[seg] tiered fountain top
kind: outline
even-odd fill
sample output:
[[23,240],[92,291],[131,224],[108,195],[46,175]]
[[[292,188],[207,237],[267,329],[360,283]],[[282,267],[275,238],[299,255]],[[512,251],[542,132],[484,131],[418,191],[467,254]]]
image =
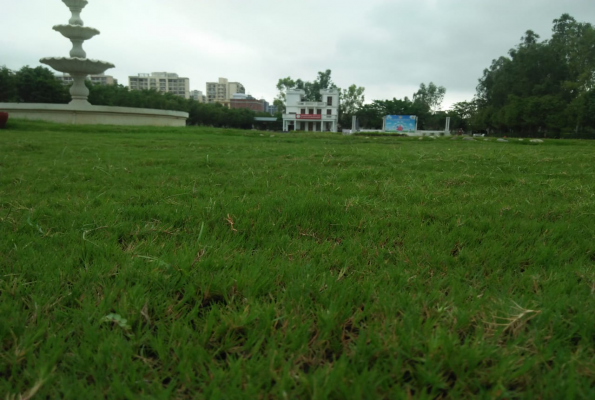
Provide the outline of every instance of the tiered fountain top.
[[72,14],[68,25],[57,25],[52,28],[59,32],[71,41],[73,46],[70,52],[70,58],[62,57],[52,57],[42,58],[39,62],[49,65],[54,69],[64,73],[68,73],[73,77],[74,83],[70,90],[73,101],[69,104],[87,105],[89,104],[87,100],[89,92],[84,83],[86,76],[90,74],[101,74],[110,68],[115,68],[114,64],[108,62],[90,59],[86,58],[86,53],[82,47],[83,42],[90,39],[96,35],[100,34],[99,30],[89,27],[85,27],[80,15],[84,7],[88,4],[88,0],[62,0],[70,10]]

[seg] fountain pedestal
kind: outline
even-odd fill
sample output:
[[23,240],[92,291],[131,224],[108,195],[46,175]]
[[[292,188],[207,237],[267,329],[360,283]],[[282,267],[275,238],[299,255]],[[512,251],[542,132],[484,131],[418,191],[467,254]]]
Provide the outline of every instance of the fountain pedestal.
[[70,89],[70,93],[72,97],[70,104],[77,104],[81,105],[86,104],[91,104],[88,102],[89,90],[85,84],[85,80],[87,75],[83,73],[71,73],[74,82]]
[[73,79],[73,84],[70,89],[72,100],[70,104],[77,105],[91,105],[88,101],[89,91],[85,84],[86,77],[90,74],[101,74],[110,68],[115,68],[114,64],[104,61],[87,59],[83,46],[84,41],[88,40],[101,33],[96,29],[89,27],[85,27],[80,15],[84,7],[88,4],[88,0],[62,0],[69,8],[72,14],[68,25],[57,25],[52,28],[57,31],[70,40],[73,46],[70,52],[70,58],[58,58],[52,57],[42,58],[40,62],[48,65],[58,71],[70,74]]

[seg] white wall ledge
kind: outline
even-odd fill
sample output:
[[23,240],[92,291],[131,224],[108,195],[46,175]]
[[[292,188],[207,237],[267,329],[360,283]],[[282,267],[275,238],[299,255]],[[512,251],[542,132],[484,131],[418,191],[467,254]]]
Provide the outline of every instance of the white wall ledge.
[[90,124],[107,125],[165,126],[185,126],[189,116],[186,112],[125,107],[118,107],[87,105],[52,104],[36,103],[0,103],[0,111],[8,112],[11,118],[37,120],[69,124],[92,125]]

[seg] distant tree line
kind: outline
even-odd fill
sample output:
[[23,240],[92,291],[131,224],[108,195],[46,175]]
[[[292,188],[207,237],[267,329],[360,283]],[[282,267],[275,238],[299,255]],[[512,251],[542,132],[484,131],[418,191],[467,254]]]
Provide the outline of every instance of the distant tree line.
[[554,137],[567,136],[595,138],[595,29],[591,24],[578,22],[568,14],[563,14],[560,18],[553,21],[553,33],[551,39],[540,41],[538,34],[529,29],[522,38],[519,45],[509,51],[508,56],[503,56],[493,61],[490,67],[485,69],[477,87],[477,94],[473,101],[457,103],[454,108],[459,115],[473,127],[484,128],[503,133],[511,133],[517,136],[543,136]]
[[[188,124],[227,128],[248,129],[252,128],[255,116],[271,116],[267,113],[256,113],[247,109],[229,109],[217,103],[213,104],[200,103],[191,99],[187,99],[168,93],[164,93],[154,90],[136,90],[132,91],[122,85],[105,85],[93,84],[88,81],[87,85],[90,91],[89,100],[92,105],[99,105],[184,111],[189,113]],[[56,79],[54,73],[45,67],[39,67],[33,68],[26,66],[17,71],[13,71],[5,67],[0,67],[0,102],[39,103],[45,103],[66,104],[70,102],[69,86],[64,84]],[[266,126],[270,129],[281,129],[281,122]]]
[[359,107],[355,113],[360,122],[360,126],[371,129],[378,129],[382,128],[383,122],[383,117],[389,115],[414,115],[417,117],[419,130],[444,130],[447,116],[451,118],[450,126],[451,130],[466,129],[466,122],[456,113],[452,111],[441,111],[440,108],[446,92],[445,88],[431,82],[427,85],[422,83],[417,91],[410,100],[406,95],[403,99],[381,100],[374,100],[369,104],[364,104]]
[[39,103],[51,103],[62,104],[70,102],[70,95],[67,88],[60,82],[56,80],[54,74],[46,68],[42,67],[32,68],[28,67],[24,67],[20,70],[15,72],[5,67],[0,67],[0,102]]

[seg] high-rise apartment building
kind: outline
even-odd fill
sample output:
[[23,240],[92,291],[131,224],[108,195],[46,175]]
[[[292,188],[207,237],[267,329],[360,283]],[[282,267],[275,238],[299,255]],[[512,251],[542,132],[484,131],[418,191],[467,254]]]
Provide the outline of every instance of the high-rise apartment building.
[[229,107],[230,101],[235,93],[240,93],[245,94],[246,92],[245,87],[241,83],[237,82],[230,82],[225,78],[219,78],[219,82],[206,82],[206,92],[207,102],[212,103],[218,102],[223,104]]
[[129,86],[130,90],[154,89],[164,93],[167,92],[189,99],[190,97],[189,82],[189,78],[179,77],[176,73],[160,72],[154,72],[150,74],[142,73],[137,76],[129,76]]
[[203,92],[198,90],[194,90],[190,92],[190,98],[201,103],[206,103],[206,96],[202,93]]
[[[87,76],[87,80],[90,80],[93,84],[110,85],[117,85],[118,81],[113,76],[101,74],[99,75],[91,75]],[[66,73],[62,73],[64,74],[55,75],[56,79],[60,81],[65,85],[73,83],[73,77]]]

